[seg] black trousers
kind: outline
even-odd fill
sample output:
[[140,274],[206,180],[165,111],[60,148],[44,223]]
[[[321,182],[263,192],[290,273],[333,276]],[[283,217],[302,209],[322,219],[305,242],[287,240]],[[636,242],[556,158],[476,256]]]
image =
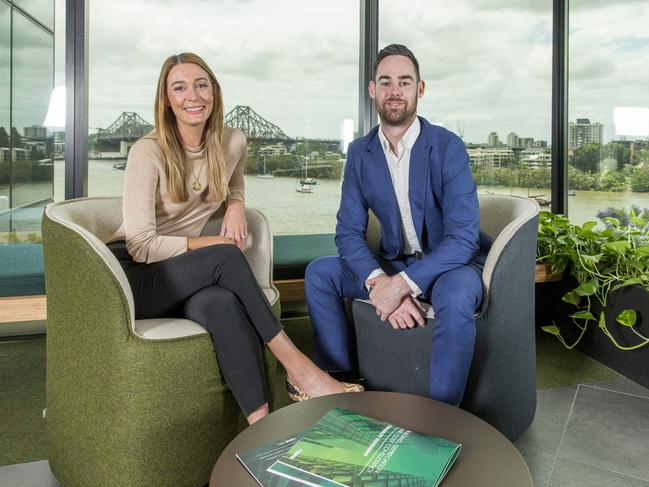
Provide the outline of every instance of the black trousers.
[[234,245],[226,244],[209,246],[158,262],[149,264],[133,262],[123,241],[112,243],[108,245],[124,269],[133,293],[136,319],[171,317],[185,318],[199,323],[210,332],[219,365],[224,377],[240,407],[246,416],[268,401],[263,362],[263,343],[267,343],[279,333],[282,328],[241,251]]

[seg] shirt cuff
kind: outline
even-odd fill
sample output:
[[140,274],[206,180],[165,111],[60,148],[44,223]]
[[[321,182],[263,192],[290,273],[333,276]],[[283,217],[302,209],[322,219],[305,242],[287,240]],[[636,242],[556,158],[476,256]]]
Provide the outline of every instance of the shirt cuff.
[[411,289],[411,293],[410,293],[413,298],[415,298],[421,295],[422,293],[420,289],[416,283],[409,278],[405,271],[401,271],[399,274],[407,283]]
[[365,282],[365,287],[367,288],[368,292],[370,291],[370,287],[367,283],[367,281],[385,273],[381,268],[377,268],[370,273]]

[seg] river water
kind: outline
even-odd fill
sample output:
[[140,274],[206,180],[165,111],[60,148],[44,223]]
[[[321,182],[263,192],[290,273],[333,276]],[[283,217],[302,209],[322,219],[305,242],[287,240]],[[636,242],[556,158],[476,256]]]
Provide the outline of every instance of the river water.
[[[260,209],[269,218],[274,234],[334,233],[335,227],[335,216],[339,205],[341,185],[339,181],[322,179],[314,187],[314,192],[309,194],[297,192],[298,182],[295,178],[279,177],[271,179],[263,179],[252,176],[245,176],[247,205]],[[568,200],[568,212],[572,222],[580,224],[589,220],[596,220],[596,212],[610,206],[629,208],[632,204],[644,208],[649,207],[649,193],[577,191],[575,196],[570,196]],[[123,161],[91,160],[89,166],[89,196],[121,196],[124,171],[112,168],[114,163]],[[479,193],[511,194],[519,196],[544,195],[549,198],[550,189],[536,189],[480,186]],[[55,161],[55,177],[54,186],[55,200],[63,200],[63,161]]]

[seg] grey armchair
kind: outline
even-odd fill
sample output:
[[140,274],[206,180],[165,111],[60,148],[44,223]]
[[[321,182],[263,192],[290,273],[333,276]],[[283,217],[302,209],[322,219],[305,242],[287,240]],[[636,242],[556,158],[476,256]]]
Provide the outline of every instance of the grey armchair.
[[[122,268],[105,243],[122,223],[121,198],[86,198],[50,204],[44,211],[43,228],[47,306],[47,423],[49,464],[56,478],[66,486],[199,487],[207,483],[218,454],[246,423],[232,394],[221,377],[210,337],[201,326],[191,320],[170,318],[135,320],[131,289]],[[248,209],[250,248],[246,255],[272,304],[277,304],[279,296],[270,279],[272,264],[272,235],[262,214]],[[266,369],[271,376],[277,371],[277,361],[267,352]],[[206,232],[219,227],[216,218]]]
[[[494,240],[486,261],[483,273],[484,299],[478,314],[475,349],[464,398],[461,407],[487,421],[513,441],[529,427],[536,409],[535,357],[534,283],[538,204],[526,198],[495,195],[480,195],[481,229]],[[354,301],[350,306],[356,337],[359,372],[371,389],[396,391],[428,396],[429,360],[434,319],[428,319],[428,326],[397,332],[378,318],[372,306],[363,301]],[[376,221],[368,228],[368,237],[376,246]]]

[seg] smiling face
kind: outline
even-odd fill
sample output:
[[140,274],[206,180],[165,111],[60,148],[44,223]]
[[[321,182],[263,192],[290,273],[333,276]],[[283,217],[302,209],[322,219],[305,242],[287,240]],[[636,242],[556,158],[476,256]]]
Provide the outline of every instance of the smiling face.
[[404,56],[398,55],[392,55],[384,58],[378,65],[376,71],[376,79],[369,83],[369,96],[375,100],[376,108],[382,124],[394,126],[406,126],[411,124],[416,116],[418,98],[423,96],[425,86],[423,80],[417,80],[415,67],[411,60]]
[[199,66],[192,63],[182,63],[174,66],[169,72],[166,82],[167,103],[171,108],[176,118],[176,124],[180,130],[186,128],[203,129],[212,112],[214,100],[213,87],[208,73]]

